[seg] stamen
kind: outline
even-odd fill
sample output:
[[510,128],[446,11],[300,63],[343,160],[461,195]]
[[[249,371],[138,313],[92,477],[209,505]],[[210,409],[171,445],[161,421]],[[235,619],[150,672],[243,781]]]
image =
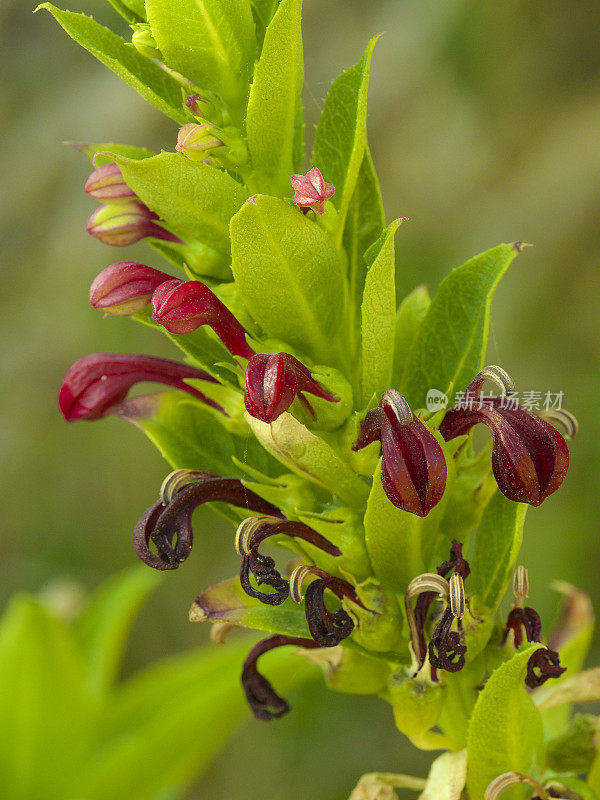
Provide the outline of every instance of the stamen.
[[563,429],[563,435],[565,439],[573,439],[577,434],[579,429],[579,425],[576,417],[569,411],[562,409],[547,409],[539,412],[538,416],[553,424],[558,423]]
[[237,553],[241,556],[246,556],[250,554],[250,541],[257,529],[266,524],[272,524],[281,521],[280,518],[264,515],[256,517],[250,517],[242,521],[238,527],[235,536],[234,543],[234,547]]
[[203,478],[210,473],[195,469],[179,469],[168,474],[165,478],[160,489],[160,496],[163,506],[167,507],[179,490],[188,483]]
[[405,606],[413,653],[419,664],[420,669],[425,658],[425,647],[421,629],[424,622],[424,615],[418,622],[412,606],[412,599],[423,593],[430,593],[435,596],[449,597],[449,581],[435,573],[425,573],[413,579],[407,588],[405,596]]
[[317,568],[303,564],[296,567],[290,575],[289,584],[289,594],[292,601],[299,604],[303,601],[304,597],[302,590],[305,579],[307,578],[309,574],[315,574]]
[[515,772],[506,772],[495,779],[489,784],[485,791],[484,800],[497,800],[506,789],[519,784],[525,783],[534,788],[537,793],[540,800],[551,800],[551,797],[543,786],[534,779],[528,776]]
[[485,381],[489,380],[496,384],[501,389],[503,396],[515,391],[515,385],[513,379],[504,369],[497,365],[490,365],[485,367],[481,371],[476,377],[472,384],[472,388],[477,395],[481,390]]
[[515,605],[522,608],[524,600],[529,596],[528,570],[524,566],[520,565],[515,570],[513,582],[513,592],[515,599]]
[[462,577],[456,572],[450,577],[449,584],[449,591],[450,609],[454,618],[460,620],[463,618],[465,611],[465,598],[464,583]]

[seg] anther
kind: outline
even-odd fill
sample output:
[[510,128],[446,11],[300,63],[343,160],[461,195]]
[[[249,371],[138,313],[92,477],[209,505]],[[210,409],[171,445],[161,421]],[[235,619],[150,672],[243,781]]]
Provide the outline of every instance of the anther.
[[522,607],[525,599],[527,598],[529,594],[528,571],[524,566],[520,565],[515,569],[513,584],[513,592],[515,599],[515,605],[518,607]]
[[497,365],[488,365],[482,370],[476,378],[482,383],[486,380],[489,380],[493,382],[501,389],[503,394],[507,394],[515,391],[515,385],[512,378],[504,369]]
[[162,503],[166,508],[180,489],[187,484],[205,477],[206,472],[195,469],[180,469],[172,472],[167,475],[162,484],[160,490],[160,498]]
[[515,772],[507,772],[500,775],[489,784],[485,791],[484,800],[495,800],[507,789],[519,784],[525,783],[532,787],[536,792],[540,800],[551,800],[551,797],[544,787],[531,777]]
[[250,542],[255,532],[262,526],[268,524],[274,524],[281,521],[282,519],[266,515],[249,517],[242,521],[238,527],[235,536],[234,543],[234,547],[237,553],[241,556],[247,556],[251,553]]
[[569,411],[562,409],[548,409],[540,411],[538,416],[553,424],[558,423],[563,429],[563,435],[565,439],[572,439],[577,435],[579,428],[577,418]]
[[456,572],[452,574],[449,580],[449,592],[450,608],[453,615],[456,619],[460,620],[463,618],[465,611],[465,598],[464,583],[462,577]]
[[325,573],[317,568],[312,566],[301,564],[294,569],[290,576],[289,583],[289,595],[293,602],[300,604],[304,600],[303,589],[304,583],[307,577],[311,574],[324,577]]

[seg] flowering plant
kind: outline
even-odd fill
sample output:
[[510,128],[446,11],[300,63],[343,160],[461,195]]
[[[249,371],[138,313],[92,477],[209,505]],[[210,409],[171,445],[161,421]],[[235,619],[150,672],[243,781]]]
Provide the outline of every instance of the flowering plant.
[[[179,125],[169,150],[159,153],[115,143],[75,145],[94,162],[84,190],[101,204],[88,221],[87,232],[110,246],[124,246],[143,239],[184,276],[125,260],[108,265],[92,282],[89,302],[106,313],[122,314],[162,332],[183,351],[184,363],[140,355],[100,353],[83,357],[67,371],[58,400],[67,421],[116,415],[144,431],[174,469],[134,528],[134,547],[150,568],[163,571],[179,569],[193,550],[192,511],[205,502],[233,522],[241,574],[205,589],[192,604],[190,619],[213,622],[215,639],[240,626],[269,634],[249,651],[242,668],[243,691],[256,718],[271,721],[291,710],[257,662],[269,650],[291,645],[321,670],[333,691],[377,695],[390,704],[397,728],[421,749],[447,751],[434,761],[426,785],[411,776],[369,775],[360,782],[354,797],[392,797],[394,787],[422,788],[422,796],[495,800],[507,788],[516,796],[594,798],[600,785],[592,722],[570,717],[570,703],[599,696],[596,671],[579,672],[589,644],[592,616],[584,595],[567,586],[563,619],[547,639],[535,609],[524,605],[529,592],[527,570],[517,564],[527,506],[539,506],[561,486],[570,456],[557,422],[572,437],[576,420],[562,409],[538,416],[511,399],[515,386],[500,366],[485,366],[491,300],[496,286],[524,244],[500,244],[451,271],[432,298],[419,286],[397,303],[394,238],[402,219],[387,225],[367,141],[366,102],[373,38],[359,61],[334,80],[324,104],[306,173],[301,95],[303,70],[300,0],[110,0],[134,31],[130,44],[86,16],[43,3],[69,34]],[[268,540],[294,554],[287,567],[264,552]],[[491,445],[475,446],[471,429],[481,421],[492,433]],[[132,386],[151,380],[169,389],[130,397]],[[505,620],[499,607],[512,578],[514,603]],[[501,394],[483,395],[485,382],[495,383]],[[442,399],[455,395],[459,401],[448,410]]]

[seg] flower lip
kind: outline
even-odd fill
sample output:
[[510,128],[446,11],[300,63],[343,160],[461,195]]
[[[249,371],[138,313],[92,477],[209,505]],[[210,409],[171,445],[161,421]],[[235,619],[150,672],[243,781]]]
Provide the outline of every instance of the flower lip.
[[528,662],[525,683],[530,689],[534,689],[544,684],[550,678],[557,678],[565,672],[567,668],[560,665],[559,654],[555,651],[548,648],[540,648],[533,653]]
[[185,379],[195,379],[217,383],[216,379],[202,370],[165,359],[141,355],[109,353],[95,353],[81,358],[70,367],[66,374],[59,391],[58,401],[61,412],[67,421],[83,419],[94,420],[111,413],[113,408],[125,399],[130,389],[139,382],[157,382],[185,391],[222,412],[221,407],[198,390],[186,383]]
[[368,412],[361,426],[359,438],[351,448],[356,451],[380,439],[382,459],[381,479],[384,490],[388,498],[396,507],[424,518],[441,499],[445,490],[447,470],[444,454],[433,434],[420,418],[415,416],[402,396],[396,390],[388,390],[384,394],[378,407]]
[[172,334],[189,334],[204,325],[209,325],[215,332],[230,352],[234,355],[249,359],[255,353],[246,342],[246,331],[229,310],[205,284],[196,280],[184,281],[174,278],[159,285],[152,296],[153,319]]
[[111,264],[99,273],[90,286],[89,301],[92,306],[99,310],[106,310],[109,314],[130,315],[140,310],[150,302],[153,292],[161,283],[173,279],[173,276],[137,262],[129,261],[122,261]]
[[482,399],[483,381],[481,372],[468,387],[459,404],[447,412],[440,427],[440,432],[446,441],[468,432],[477,422],[482,422],[490,428],[493,438],[492,469],[500,490],[511,500],[528,503],[537,506],[560,486],[567,472],[569,461],[569,453],[565,440],[557,430],[546,421],[517,405],[506,407],[505,398],[496,396]]

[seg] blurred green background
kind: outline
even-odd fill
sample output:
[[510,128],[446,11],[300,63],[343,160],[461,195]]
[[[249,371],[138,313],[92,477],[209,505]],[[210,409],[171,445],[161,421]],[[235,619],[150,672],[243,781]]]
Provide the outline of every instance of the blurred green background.
[[[403,294],[422,282],[434,288],[449,269],[498,242],[519,239],[535,244],[516,260],[495,298],[489,362],[503,364],[521,390],[564,391],[564,404],[580,418],[580,436],[571,446],[572,467],[561,491],[528,515],[522,561],[530,568],[531,602],[541,613],[547,633],[555,616],[557,599],[547,583],[560,576],[600,599],[597,502],[600,491],[597,448],[600,441],[598,299],[600,180],[600,10],[597,3],[454,0],[305,0],[306,106],[309,138],[329,83],[341,69],[357,61],[369,36],[384,31],[374,55],[369,117],[370,143],[381,179],[388,218],[409,216],[397,237],[399,288]],[[74,598],[114,571],[135,562],[130,536],[134,520],[154,499],[167,467],[141,433],[117,420],[67,426],[58,413],[55,395],[66,368],[80,355],[99,350],[175,355],[168,342],[124,318],[104,318],[87,305],[90,280],[108,263],[130,257],[161,268],[160,258],[143,246],[111,251],[86,234],[85,223],[94,206],[82,192],[90,167],[84,157],[60,144],[63,140],[112,141],[173,150],[177,128],[66,37],[48,15],[32,16],[29,2],[4,0],[0,10],[2,43],[0,244],[2,272],[0,438],[3,471],[0,597],[2,603],[17,589],[38,591],[67,584]],[[190,794],[190,798],[333,800],[346,797],[361,772],[379,770],[424,773],[431,757],[415,752],[395,733],[389,708],[377,699],[337,696],[319,686],[293,699],[294,713],[268,726],[249,720]],[[208,630],[187,623],[187,608],[200,589],[235,572],[237,563],[228,526],[206,512],[198,517],[195,556],[179,571],[171,574],[146,607],[135,630],[126,665],[127,672],[164,655],[206,641]],[[81,0],[69,5],[123,31],[120,19],[103,0]]]

